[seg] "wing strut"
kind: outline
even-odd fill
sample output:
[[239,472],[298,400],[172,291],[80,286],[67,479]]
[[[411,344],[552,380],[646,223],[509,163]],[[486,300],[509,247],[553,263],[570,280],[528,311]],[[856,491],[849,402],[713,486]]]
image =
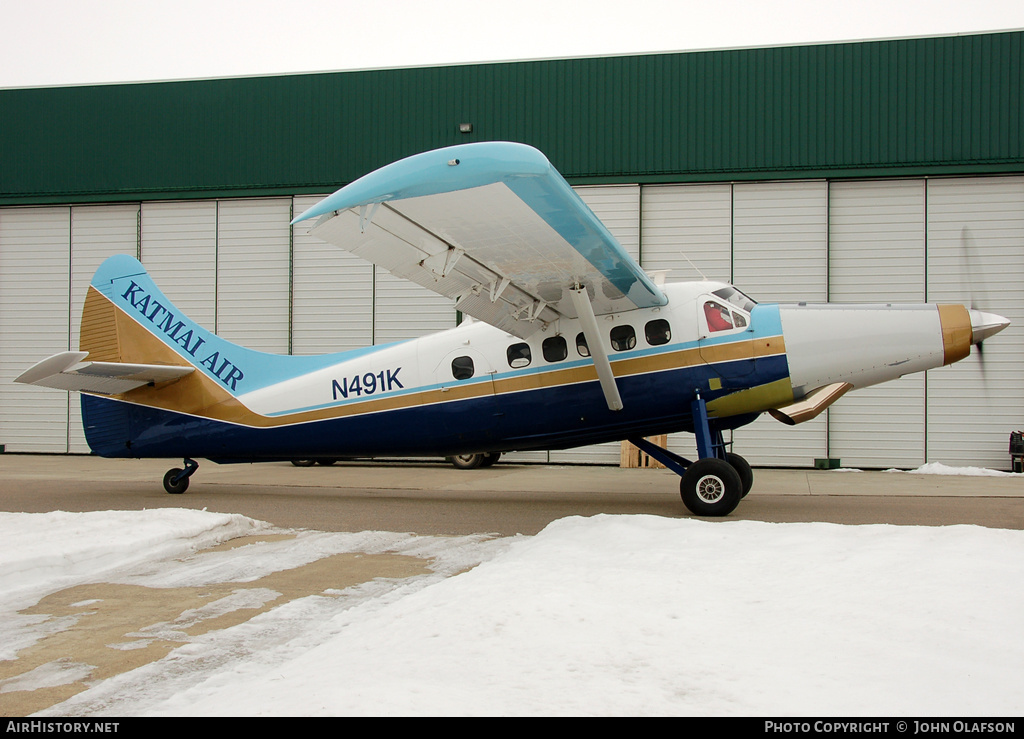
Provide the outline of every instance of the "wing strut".
[[609,409],[613,411],[621,410],[623,405],[614,377],[606,349],[600,335],[596,317],[585,286],[576,286],[569,291],[597,372],[600,384]]

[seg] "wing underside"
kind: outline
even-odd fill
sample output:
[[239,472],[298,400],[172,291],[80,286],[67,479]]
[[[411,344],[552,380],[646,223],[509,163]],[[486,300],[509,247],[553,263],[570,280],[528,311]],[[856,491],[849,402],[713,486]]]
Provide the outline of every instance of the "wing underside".
[[310,232],[395,274],[455,300],[458,310],[523,338],[563,316],[578,317],[569,291],[584,286],[596,315],[664,304],[667,299],[544,157],[533,148],[518,144],[488,143],[460,146],[421,154],[385,167],[347,186],[297,218],[295,222],[320,217]]

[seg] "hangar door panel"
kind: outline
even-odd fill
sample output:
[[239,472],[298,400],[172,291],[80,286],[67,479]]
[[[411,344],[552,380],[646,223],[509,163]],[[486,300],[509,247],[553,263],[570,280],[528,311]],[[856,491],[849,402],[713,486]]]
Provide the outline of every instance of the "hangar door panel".
[[[835,183],[830,185],[830,303],[925,303],[925,184],[923,180],[878,181]],[[849,393],[827,411],[829,427],[829,456],[840,458],[844,466],[884,468],[919,465],[925,463],[925,374],[917,373],[888,383]]]
[[[86,293],[96,270],[105,259],[116,254],[138,255],[140,204],[135,203],[119,205],[73,206],[71,214],[71,349],[78,349],[81,318]],[[73,453],[89,453],[81,421],[81,406],[79,393],[72,393],[69,411],[69,451]]]
[[64,453],[68,451],[68,425],[69,393],[13,383],[14,378],[47,356],[69,349],[70,207],[0,209],[0,442],[10,452]]
[[701,280],[701,274],[712,280],[732,281],[732,185],[708,185],[667,185],[645,186],[643,191],[642,250],[641,265],[647,270],[668,270],[667,281]]
[[225,339],[256,350],[287,355],[289,348],[290,198],[227,200],[218,202],[217,259],[217,333]]
[[1024,350],[1024,241],[1024,176],[933,180],[928,180],[928,301],[966,303],[1001,314],[1011,321],[1011,326],[985,343],[982,363],[974,349],[971,356],[951,366],[928,371],[928,461],[967,466],[983,466],[1009,470],[1008,433],[1024,427],[1024,393],[1019,358]]
[[193,202],[142,203],[140,260],[163,293],[182,311],[193,320],[209,330],[216,331],[216,281],[217,205],[216,201],[197,201]]
[[373,344],[383,344],[415,338],[456,326],[456,312],[453,301],[405,279],[393,276],[382,268],[374,267],[374,293]]
[[[301,224],[293,229],[293,261],[292,354],[320,354],[366,347],[373,344],[373,264],[308,234],[308,227]],[[294,197],[293,213],[299,214],[321,201],[322,196]]]
[[[827,301],[828,267],[828,185],[823,181],[738,184],[734,186],[734,210],[733,253],[735,285],[758,302],[823,302]],[[827,425],[824,416],[790,428],[763,414],[755,423],[734,431],[735,451],[755,464],[806,466],[815,458],[825,456],[827,449]]]

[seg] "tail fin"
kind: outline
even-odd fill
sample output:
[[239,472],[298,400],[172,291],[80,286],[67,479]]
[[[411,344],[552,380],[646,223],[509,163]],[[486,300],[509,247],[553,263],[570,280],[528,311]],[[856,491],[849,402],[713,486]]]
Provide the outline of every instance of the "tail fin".
[[[108,258],[95,273],[87,294],[82,319],[79,350],[62,353],[41,361],[16,381],[82,392],[83,423],[89,447],[102,456],[208,456],[226,454],[224,424],[260,426],[263,418],[245,407],[245,394],[284,382],[371,349],[315,356],[276,355],[248,349],[221,338],[188,318],[158,289],[140,262],[130,256],[119,255]],[[251,439],[245,436],[239,443],[244,449]]]
[[17,378],[17,382],[105,395],[119,395],[146,386],[158,389],[198,371],[209,380],[195,379],[206,388],[201,393],[204,397],[238,395],[246,378],[240,363],[258,353],[226,341],[187,318],[161,293],[138,260],[126,255],[116,255],[106,260],[96,272],[87,293],[82,316],[79,351],[63,352],[43,360]]
[[194,368],[232,395],[242,392],[245,376],[243,356],[259,354],[222,339],[188,318],[159,290],[142,265],[133,257],[118,255],[105,260],[94,276],[85,301],[80,334],[80,350],[88,352],[90,361],[186,367]]
[[82,315],[79,351],[59,354],[42,361],[21,375],[16,381],[25,383],[105,395],[130,394],[134,403],[189,412],[217,404],[327,366],[370,349],[312,356],[277,355],[249,349],[221,338],[187,317],[161,292],[139,261],[124,254],[108,258],[95,273],[87,294]]

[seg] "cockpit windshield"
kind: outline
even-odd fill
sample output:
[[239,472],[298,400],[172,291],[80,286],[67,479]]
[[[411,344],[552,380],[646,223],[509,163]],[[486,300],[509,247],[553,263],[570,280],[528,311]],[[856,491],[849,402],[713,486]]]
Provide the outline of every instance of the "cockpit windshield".
[[746,328],[749,324],[749,316],[756,303],[736,288],[730,286],[713,291],[716,300],[705,300],[703,308],[708,329],[711,333],[732,331]]
[[756,304],[756,302],[734,287],[728,287],[713,291],[713,294],[718,297],[745,312],[750,313]]

